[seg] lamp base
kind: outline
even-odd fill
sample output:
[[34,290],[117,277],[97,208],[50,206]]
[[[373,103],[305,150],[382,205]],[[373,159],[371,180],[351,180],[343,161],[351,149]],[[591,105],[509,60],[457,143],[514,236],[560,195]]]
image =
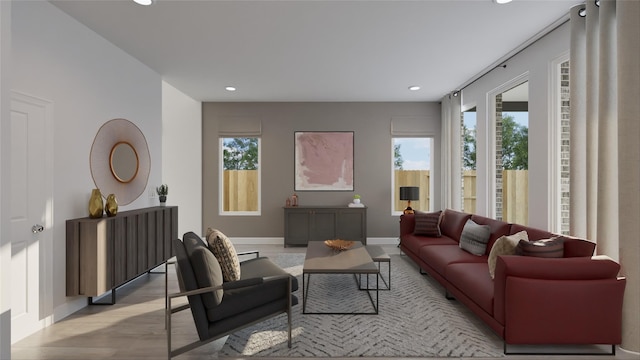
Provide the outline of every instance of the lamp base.
[[410,207],[407,207],[403,212],[403,214],[414,214],[414,210]]

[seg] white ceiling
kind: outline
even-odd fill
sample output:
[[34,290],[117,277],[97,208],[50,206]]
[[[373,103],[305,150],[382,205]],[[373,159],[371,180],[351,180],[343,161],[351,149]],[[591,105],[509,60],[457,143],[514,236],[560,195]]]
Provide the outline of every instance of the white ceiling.
[[[549,26],[565,16],[577,0],[516,0],[506,5],[497,5],[492,0],[354,1],[301,0],[295,1],[216,1],[156,0],[152,6],[140,6],[128,0],[66,0],[50,2],[159,73],[170,84],[198,101],[438,101],[445,94],[456,89]],[[236,92],[228,92],[224,88],[230,84],[238,88]],[[408,91],[410,85],[421,85],[421,91]]]

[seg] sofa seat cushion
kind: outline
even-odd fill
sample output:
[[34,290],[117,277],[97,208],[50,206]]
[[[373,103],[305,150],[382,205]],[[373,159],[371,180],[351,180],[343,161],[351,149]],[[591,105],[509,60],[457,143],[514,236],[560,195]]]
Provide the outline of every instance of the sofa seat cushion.
[[489,314],[493,315],[493,306],[494,282],[489,275],[488,267],[487,263],[455,263],[446,267],[446,279],[454,286],[470,298],[480,307]]
[[404,247],[416,254],[420,254],[420,249],[425,246],[438,245],[459,245],[456,241],[446,236],[442,236],[437,238],[433,238],[411,234],[407,234],[402,237],[401,242]]
[[[419,257],[427,263],[441,275],[445,277],[445,269],[448,265],[456,263],[487,263],[488,258],[486,255],[478,256],[471,254],[463,250],[457,245],[437,245],[425,246],[420,249]],[[485,276],[489,276],[487,267]]]
[[[290,274],[266,257],[260,257],[244,261],[240,263],[241,269],[241,280],[255,278],[288,275]],[[291,276],[292,280],[292,292],[298,290],[298,281],[295,276]]]

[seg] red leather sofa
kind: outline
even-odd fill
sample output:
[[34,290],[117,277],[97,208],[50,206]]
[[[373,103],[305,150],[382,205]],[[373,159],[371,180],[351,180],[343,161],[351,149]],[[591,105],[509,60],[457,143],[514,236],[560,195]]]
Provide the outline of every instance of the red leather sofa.
[[[491,248],[498,238],[525,230],[530,241],[549,238],[555,235],[547,231],[447,209],[443,211],[439,226],[442,237],[431,237],[414,234],[415,215],[402,215],[400,221],[400,249],[425,272],[440,283],[445,289],[447,297],[453,297],[465,305],[479,317],[505,341],[505,353],[508,344],[610,344],[615,354],[615,344],[621,343],[622,303],[626,280],[618,276],[620,264],[605,256],[594,256],[595,244],[586,240],[564,236],[564,258],[545,258],[513,255],[497,256],[494,279],[489,275],[488,256]],[[474,255],[460,248],[459,242],[464,226],[468,219],[490,227],[491,233],[486,253],[480,256]]]

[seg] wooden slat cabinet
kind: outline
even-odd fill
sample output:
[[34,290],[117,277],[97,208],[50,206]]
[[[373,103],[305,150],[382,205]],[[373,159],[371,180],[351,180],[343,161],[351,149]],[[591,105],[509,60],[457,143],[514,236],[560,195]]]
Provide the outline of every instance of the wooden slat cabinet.
[[121,212],[113,217],[71,219],[66,221],[66,295],[95,297],[115,288],[160,265],[172,256],[171,240],[178,237],[178,208],[174,206],[159,207],[161,206]]
[[285,220],[284,229],[284,246],[297,245],[306,246],[309,241],[315,241],[339,238],[347,240],[360,241],[366,245],[366,207],[306,207],[284,207]]

